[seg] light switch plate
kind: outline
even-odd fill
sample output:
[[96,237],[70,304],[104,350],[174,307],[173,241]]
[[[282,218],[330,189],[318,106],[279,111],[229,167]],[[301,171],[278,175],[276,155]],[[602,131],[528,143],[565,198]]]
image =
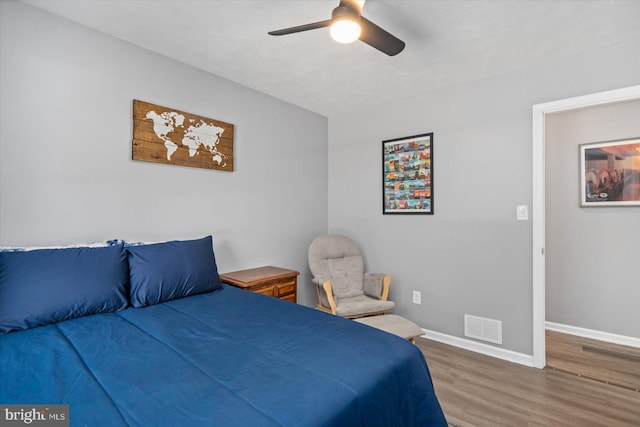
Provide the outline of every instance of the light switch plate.
[[528,206],[526,205],[518,205],[517,208],[517,220],[521,221],[528,220]]
[[419,291],[415,291],[414,289],[413,294],[413,303],[416,304],[421,304],[421,292]]

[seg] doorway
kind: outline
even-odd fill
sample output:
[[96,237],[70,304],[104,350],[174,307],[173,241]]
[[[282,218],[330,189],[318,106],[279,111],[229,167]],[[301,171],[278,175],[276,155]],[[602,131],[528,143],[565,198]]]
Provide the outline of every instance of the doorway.
[[533,358],[533,366],[541,369],[546,366],[546,355],[545,276],[545,132],[545,116],[551,113],[628,100],[640,99],[640,85],[626,88],[534,105],[533,110],[533,197],[532,215],[533,235]]

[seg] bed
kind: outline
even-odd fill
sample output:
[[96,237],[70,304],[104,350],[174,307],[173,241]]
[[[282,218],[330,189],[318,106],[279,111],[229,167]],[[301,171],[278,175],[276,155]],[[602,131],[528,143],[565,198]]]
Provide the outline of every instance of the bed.
[[[403,339],[355,322],[277,299],[237,289],[217,282],[212,289],[173,293],[166,299],[166,278],[172,274],[161,270],[162,278],[152,277],[166,260],[156,258],[154,270],[136,268],[135,251],[141,250],[146,263],[151,257],[144,253],[152,244],[137,248],[119,247],[125,254],[128,274],[110,274],[123,284],[125,303],[116,298],[116,308],[65,318],[58,308],[68,297],[55,301],[55,321],[30,319],[22,329],[7,321],[16,308],[9,308],[7,301],[14,297],[7,282],[15,282],[17,262],[6,253],[0,253],[0,299],[0,323],[5,325],[0,341],[0,404],[69,404],[70,425],[110,426],[447,426],[435,394],[426,362],[418,348]],[[180,270],[201,268],[179,256]],[[185,278],[169,278],[171,283],[192,281],[194,273]],[[153,297],[154,283],[163,282]],[[175,245],[170,250],[172,259],[176,260]],[[33,265],[34,259],[27,259],[26,265]],[[54,300],[60,292],[47,296]],[[145,280],[139,293],[141,277]]]

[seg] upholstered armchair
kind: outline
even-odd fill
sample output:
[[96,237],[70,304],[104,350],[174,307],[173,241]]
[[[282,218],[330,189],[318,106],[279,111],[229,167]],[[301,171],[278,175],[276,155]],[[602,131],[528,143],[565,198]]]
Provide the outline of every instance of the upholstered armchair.
[[353,240],[345,236],[339,235],[323,235],[318,237],[311,243],[308,254],[309,267],[313,276],[312,282],[316,285],[319,302],[317,308],[343,317],[354,318],[387,313],[395,308],[395,303],[388,300],[390,281],[390,276],[377,273],[364,273],[364,265],[362,256],[358,247]]

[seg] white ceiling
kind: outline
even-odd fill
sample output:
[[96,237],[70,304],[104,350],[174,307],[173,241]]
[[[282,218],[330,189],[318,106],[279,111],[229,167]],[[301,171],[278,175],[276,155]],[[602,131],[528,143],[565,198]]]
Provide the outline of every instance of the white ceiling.
[[406,49],[395,57],[390,57],[361,42],[343,46],[330,40],[328,28],[279,37],[266,35],[268,31],[328,19],[339,0],[22,0],[27,3],[228,79],[326,116],[412,97],[432,90],[574,55],[640,38],[640,0],[591,1],[483,0],[436,1],[426,0],[367,0],[363,12],[364,16],[406,42]]

